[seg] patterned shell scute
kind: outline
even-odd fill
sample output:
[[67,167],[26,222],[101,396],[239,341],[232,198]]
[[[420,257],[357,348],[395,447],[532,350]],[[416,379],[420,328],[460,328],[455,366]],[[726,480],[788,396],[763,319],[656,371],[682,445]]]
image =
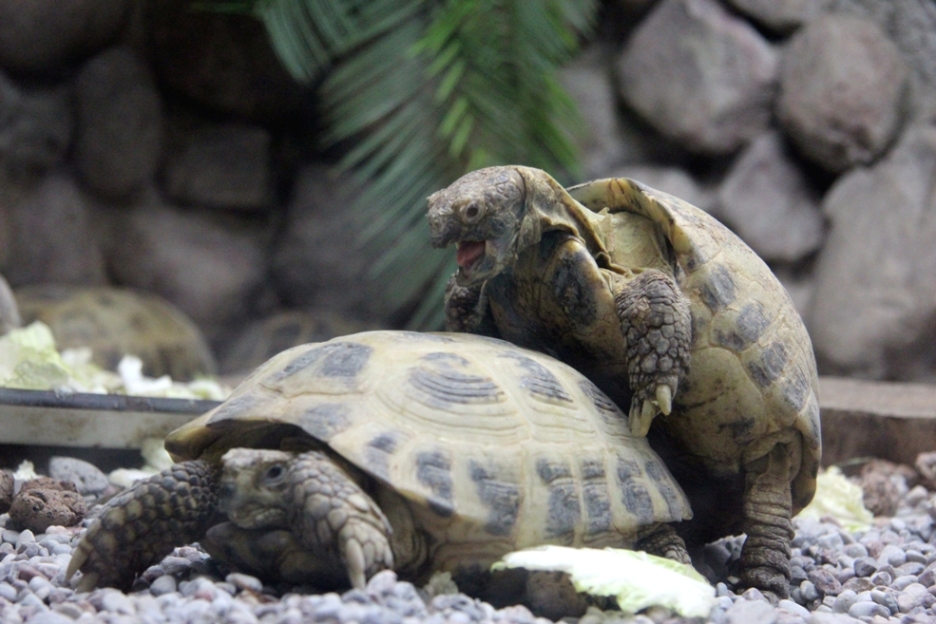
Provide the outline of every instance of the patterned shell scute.
[[[788,433],[800,432],[802,443],[802,466],[793,483],[794,509],[799,509],[797,501],[808,500],[815,488],[814,475],[819,463],[820,443],[817,371],[814,356],[806,330],[787,293],[761,258],[733,233],[702,210],[686,202],[632,180],[621,178],[594,181],[568,189],[570,196],[593,211],[629,212],[647,217],[659,227],[675,253],[677,283],[691,301],[692,339],[690,371],[675,400],[696,424],[683,432],[700,454],[723,464],[726,471],[736,470],[736,462],[758,457]],[[744,448],[744,457],[733,457],[731,449]]]
[[441,530],[452,517],[488,535],[513,541],[520,547],[544,542],[576,544],[620,544],[621,534],[633,536],[641,526],[690,518],[691,513],[684,495],[644,438],[632,437],[622,412],[590,382],[571,368],[548,357],[498,340],[462,334],[425,334],[377,331],[357,334],[323,343],[293,348],[273,358],[240,386],[230,401],[202,418],[209,428],[230,427],[227,445],[237,444],[237,428],[259,419],[298,426],[311,436],[326,443],[341,456],[423,509],[432,530]]

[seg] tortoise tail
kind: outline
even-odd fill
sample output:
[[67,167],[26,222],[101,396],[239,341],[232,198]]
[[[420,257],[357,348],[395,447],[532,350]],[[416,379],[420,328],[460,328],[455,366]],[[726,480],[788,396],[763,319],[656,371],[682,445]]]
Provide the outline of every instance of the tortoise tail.
[[79,569],[83,573],[76,591],[89,591],[99,586],[110,586],[125,590],[131,587],[137,575],[169,554],[174,547],[188,544],[201,538],[215,519],[217,512],[217,497],[218,467],[205,461],[195,460],[177,464],[135,485],[110,500],[89,527],[76,548],[66,573],[66,579],[70,579]]

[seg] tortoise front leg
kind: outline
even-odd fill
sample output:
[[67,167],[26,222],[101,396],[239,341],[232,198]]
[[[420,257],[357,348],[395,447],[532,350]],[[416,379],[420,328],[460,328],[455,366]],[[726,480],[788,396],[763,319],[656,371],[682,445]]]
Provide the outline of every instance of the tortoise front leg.
[[484,287],[484,283],[466,287],[458,286],[456,282],[456,275],[453,274],[446,286],[445,297],[445,307],[446,327],[448,331],[469,333],[497,338],[501,337],[495,323]]
[[634,546],[634,550],[641,550],[651,554],[682,563],[691,565],[691,559],[684,541],[670,524],[660,524],[647,533],[639,537]]
[[70,579],[79,569],[83,574],[76,591],[89,591],[99,586],[110,586],[126,590],[131,587],[137,575],[161,560],[175,548],[199,540],[217,517],[217,467],[205,461],[196,460],[177,464],[133,486],[110,500],[85,533],[74,552],[65,579]]
[[691,343],[691,320],[689,299],[679,290],[673,278],[658,270],[648,268],[629,281],[622,279],[611,281],[618,314],[626,341],[629,383],[633,396],[629,412],[629,422],[632,433],[642,436],[646,434],[654,417],[660,412],[667,416],[671,411],[673,398],[688,369]]
[[746,536],[741,555],[741,583],[747,587],[755,587],[765,592],[772,592],[777,598],[785,598],[789,596],[790,566],[790,543],[792,539],[790,473],[791,462],[790,447],[778,443],[769,454],[746,467],[745,486],[743,501],[743,528]]

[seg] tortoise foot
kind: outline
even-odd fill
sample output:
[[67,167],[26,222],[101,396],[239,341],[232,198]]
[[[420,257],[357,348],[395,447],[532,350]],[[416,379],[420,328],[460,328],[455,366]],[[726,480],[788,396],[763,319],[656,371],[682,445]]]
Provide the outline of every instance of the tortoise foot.
[[614,298],[627,344],[628,373],[630,386],[634,393],[631,405],[629,423],[633,434],[641,436],[646,435],[652,420],[658,413],[669,415],[678,386],[688,370],[691,339],[691,319],[688,299],[679,290],[672,278],[657,270],[647,270],[622,287]]

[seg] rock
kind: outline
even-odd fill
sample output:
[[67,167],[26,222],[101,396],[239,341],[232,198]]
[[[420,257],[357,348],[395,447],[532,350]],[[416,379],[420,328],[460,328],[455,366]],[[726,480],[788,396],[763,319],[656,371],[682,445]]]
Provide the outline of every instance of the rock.
[[7,470],[0,470],[0,514],[7,513],[10,507],[12,501],[14,488],[14,478],[12,473]]
[[178,145],[169,151],[163,173],[165,191],[171,198],[184,205],[196,205],[243,209],[268,208],[272,199],[270,160],[271,135],[260,126],[229,123],[216,125],[207,125],[182,134]]
[[793,302],[795,308],[800,315],[804,316],[810,307],[815,287],[812,271],[808,270],[801,270],[797,267],[780,264],[774,264],[771,268],[776,276],[787,292]]
[[14,497],[9,512],[11,521],[21,528],[37,533],[44,533],[49,526],[75,526],[83,519],[86,513],[85,501],[71,481],[56,481],[48,477],[38,477],[23,484],[20,490]]
[[108,476],[91,463],[76,458],[61,456],[54,456],[49,461],[49,476],[53,479],[61,481],[68,481],[74,483],[78,492],[83,495],[96,495],[105,491],[109,485]]
[[936,491],[936,451],[931,451],[918,454],[913,464],[922,479],[924,485],[930,490]]
[[107,198],[124,199],[142,188],[154,175],[162,153],[164,126],[161,99],[148,69],[130,48],[114,47],[93,58],[83,66],[76,79],[76,95],[77,129],[75,159],[85,182],[96,192]]
[[364,224],[355,221],[356,216],[345,210],[335,210],[336,206],[346,207],[353,204],[358,192],[349,178],[340,176],[323,165],[313,164],[301,170],[297,175],[292,197],[288,205],[285,227],[274,251],[272,269],[278,291],[288,306],[336,314],[352,319],[379,324],[392,312],[385,305],[386,298],[381,294],[381,285],[368,274],[373,259],[358,250],[357,234]]
[[773,607],[767,602],[759,600],[754,601],[738,600],[727,612],[727,624],[769,624],[775,621],[775,615]]
[[913,117],[920,120],[932,117],[936,112],[936,4],[928,0],[903,0],[899,2],[881,2],[877,0],[832,0],[832,10],[862,16],[876,23],[896,45],[911,68],[911,96]]
[[802,169],[790,156],[780,133],[772,132],[759,137],[746,147],[733,164],[718,192],[718,215],[747,243],[767,261],[796,262],[819,249],[824,235],[823,218],[819,208],[820,194],[807,179]]
[[900,496],[900,492],[897,485],[888,477],[879,473],[873,472],[862,476],[861,485],[863,492],[863,501],[866,508],[876,516],[892,516],[896,511]]
[[150,4],[147,16],[154,49],[155,68],[162,82],[174,90],[216,111],[252,120],[282,123],[285,116],[307,113],[311,106],[311,90],[298,84],[286,71],[273,50],[262,22],[250,15],[207,11],[193,11],[186,0],[168,0]]
[[11,330],[21,326],[21,319],[16,301],[12,291],[9,286],[4,277],[0,274],[0,337]]
[[79,57],[93,52],[109,42],[117,35],[124,21],[127,4],[126,0],[76,0],[63,3],[56,0],[0,0],[0,66],[15,72],[40,72],[54,69]]
[[358,323],[334,313],[324,312],[315,313],[302,310],[285,310],[264,318],[253,323],[231,341],[221,361],[220,371],[224,374],[240,373],[251,371],[278,353],[294,346],[314,342],[323,342],[335,337],[374,328],[362,323]]
[[870,21],[846,15],[823,15],[810,22],[794,36],[785,53],[780,74],[780,93],[777,104],[777,115],[782,126],[803,155],[832,172],[841,172],[860,164],[868,164],[875,160],[894,139],[902,120],[909,70],[895,45]]
[[908,380],[931,378],[936,370],[936,354],[931,347],[932,319],[936,314],[936,248],[931,244],[936,237],[936,195],[933,191],[933,181],[936,177],[936,126],[911,129],[887,158],[873,168],[856,170],[838,179],[823,201],[823,210],[831,222],[830,232],[815,265],[816,290],[806,319],[822,374],[850,374],[863,377]]
[[859,457],[878,457],[900,464],[912,464],[918,454],[936,448],[936,388],[929,384],[918,384],[865,381],[822,376],[820,380],[820,405],[822,420],[823,463],[827,466]]
[[233,215],[209,211],[187,210],[164,204],[153,196],[115,216],[115,229],[121,233],[107,251],[110,271],[119,283],[160,295],[176,306],[196,323],[210,340],[214,339],[225,326],[248,316],[255,292],[261,285],[266,273],[266,262],[262,246],[261,233],[256,226]]
[[576,103],[583,122],[582,133],[575,139],[583,161],[583,168],[586,179],[602,177],[612,168],[627,158],[625,151],[626,142],[620,140],[622,131],[617,112],[617,103],[609,69],[608,51],[596,45],[583,52],[571,63],[560,70],[559,77],[563,86]]
[[11,232],[11,248],[5,276],[13,286],[44,282],[53,282],[83,284],[103,284],[106,280],[103,256],[96,240],[98,225],[87,199],[66,173],[53,173],[45,177],[39,186],[21,193],[6,206]]
[[746,15],[763,27],[776,33],[785,34],[789,33],[827,9],[832,0],[728,0],[728,4],[740,12]]
[[[44,173],[62,160],[70,144],[73,130],[73,122],[70,101],[70,92],[67,87],[27,88],[20,87],[0,72],[0,168],[15,177],[36,177]],[[0,0],[0,7],[5,3]]]
[[707,154],[729,154],[764,131],[768,126],[778,64],[776,52],[749,24],[731,15],[713,0],[662,0],[640,24],[630,38],[618,60],[619,93],[625,101],[661,134],[681,142],[691,151]]

